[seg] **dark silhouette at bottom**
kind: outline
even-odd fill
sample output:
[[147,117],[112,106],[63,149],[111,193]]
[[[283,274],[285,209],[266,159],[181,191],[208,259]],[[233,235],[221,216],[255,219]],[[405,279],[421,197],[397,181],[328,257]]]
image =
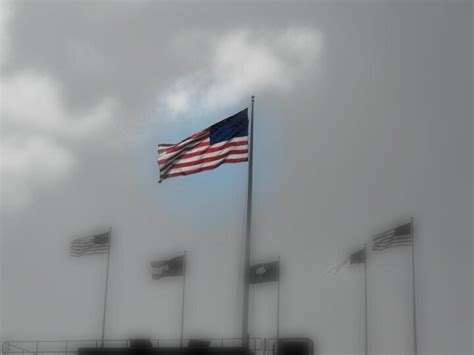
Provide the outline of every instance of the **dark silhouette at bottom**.
[[236,346],[230,345],[213,345],[210,340],[202,339],[190,339],[182,346],[170,346],[162,345],[158,342],[155,347],[150,339],[130,339],[128,347],[79,348],[76,355],[173,355],[177,354],[184,355],[253,355],[257,354],[268,355],[314,355],[314,351],[313,342],[307,338],[292,338],[284,339],[269,341],[270,346],[258,349],[254,349],[240,345]]

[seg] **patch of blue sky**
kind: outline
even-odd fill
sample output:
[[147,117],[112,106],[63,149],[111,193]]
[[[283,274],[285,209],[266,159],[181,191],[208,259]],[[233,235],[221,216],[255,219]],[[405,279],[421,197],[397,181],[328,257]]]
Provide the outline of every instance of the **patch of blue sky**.
[[[158,143],[176,143],[189,136],[245,108],[245,102],[228,110],[209,113],[190,113],[178,119],[165,119],[161,117],[156,117],[156,111],[148,112],[147,117],[148,127],[143,139],[136,147],[138,160],[136,168],[142,170],[144,175],[143,193],[150,195],[160,209],[165,208],[174,214],[180,214],[187,223],[200,218],[200,214],[212,211],[217,218],[225,218],[230,214],[240,213],[243,217],[246,198],[248,163],[234,164],[225,164],[214,170],[188,176],[178,177],[166,180],[159,184],[159,169],[156,163]],[[282,158],[285,145],[281,144],[282,130],[275,110],[269,110],[259,107],[255,114],[254,159],[254,196],[272,202],[272,194],[278,193],[279,187],[277,175],[283,165]]]

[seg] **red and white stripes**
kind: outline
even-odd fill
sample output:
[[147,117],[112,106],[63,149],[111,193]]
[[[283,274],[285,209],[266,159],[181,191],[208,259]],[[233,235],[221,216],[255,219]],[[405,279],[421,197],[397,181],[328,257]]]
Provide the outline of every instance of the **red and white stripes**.
[[235,137],[228,140],[213,144],[210,144],[209,129],[206,129],[189,137],[177,144],[163,144],[159,145],[158,156],[158,164],[160,168],[160,181],[172,177],[193,174],[208,170],[212,170],[225,163],[238,163],[248,161],[248,137]]

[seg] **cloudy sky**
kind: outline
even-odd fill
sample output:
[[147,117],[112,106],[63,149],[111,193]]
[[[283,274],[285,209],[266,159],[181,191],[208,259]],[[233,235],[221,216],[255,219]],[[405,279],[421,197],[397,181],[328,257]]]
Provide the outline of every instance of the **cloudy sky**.
[[[173,143],[248,106],[251,95],[256,95],[253,261],[266,261],[280,255],[283,264],[281,324],[282,336],[311,336],[324,354],[353,354],[363,351],[362,274],[356,267],[331,276],[326,270],[368,239],[370,235],[413,215],[417,224],[417,286],[420,350],[427,354],[472,354],[472,26],[471,1],[386,1],[284,2],[34,1],[1,1],[0,21],[1,107],[1,339],[95,338],[100,334],[104,268],[104,257],[70,259],[67,248],[71,239],[113,226],[108,336],[112,338],[135,336],[174,337],[179,334],[180,283],[175,280],[152,282],[147,265],[151,259],[189,251],[188,300],[185,331],[188,336],[239,336],[240,324],[239,296],[246,185],[246,165],[229,165],[212,172],[158,183],[159,173],[155,164],[157,143]],[[406,249],[373,256],[369,269],[369,316],[370,344],[373,353],[406,353],[412,346],[410,255]],[[251,334],[272,337],[275,331],[275,289],[270,285],[252,289]]]

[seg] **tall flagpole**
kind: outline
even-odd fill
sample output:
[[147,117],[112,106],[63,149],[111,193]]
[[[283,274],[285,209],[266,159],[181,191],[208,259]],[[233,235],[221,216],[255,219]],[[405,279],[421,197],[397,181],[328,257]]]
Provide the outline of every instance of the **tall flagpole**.
[[110,257],[111,235],[112,230],[111,226],[109,230],[108,247],[107,259],[106,268],[106,275],[105,288],[104,299],[103,314],[102,331],[101,342],[101,346],[104,347],[105,334],[106,322],[107,302],[108,296],[108,287],[109,273]]
[[414,334],[413,345],[414,349],[413,350],[414,355],[418,355],[418,350],[417,329],[416,305],[416,295],[415,280],[416,282],[415,275],[415,247],[414,230],[413,232],[414,226],[414,221],[412,216],[411,221],[411,228],[412,250],[412,280],[413,312],[413,336]]
[[183,258],[183,270],[182,297],[181,318],[180,339],[180,343],[181,347],[183,347],[184,335],[184,317],[185,299],[185,295],[186,275],[186,257],[187,253],[185,250]]
[[276,323],[277,321],[276,328],[276,334],[277,342],[279,342],[280,334],[280,256],[278,259],[278,275],[277,294],[277,318]]
[[248,171],[247,196],[246,223],[246,229],[244,249],[245,249],[244,266],[244,276],[242,320],[242,341],[244,346],[248,346],[249,340],[248,326],[249,310],[249,293],[248,272],[250,264],[251,244],[251,229],[252,207],[252,188],[253,166],[253,133],[254,111],[254,102],[255,98],[252,94],[251,99],[251,109],[249,127],[249,148]]
[[364,348],[365,352],[365,355],[368,355],[368,291],[367,272],[368,248],[366,243],[365,249],[366,249],[365,255],[364,268],[364,305],[365,319],[364,317],[365,325],[365,344]]

